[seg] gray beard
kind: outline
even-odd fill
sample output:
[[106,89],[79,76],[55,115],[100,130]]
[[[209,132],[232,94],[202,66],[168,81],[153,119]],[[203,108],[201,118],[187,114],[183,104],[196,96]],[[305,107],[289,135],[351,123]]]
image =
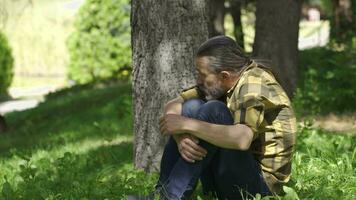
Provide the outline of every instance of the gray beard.
[[215,87],[209,90],[204,87],[201,87],[201,88],[204,92],[206,100],[216,100],[223,96],[225,93],[226,92],[222,89],[218,87]]

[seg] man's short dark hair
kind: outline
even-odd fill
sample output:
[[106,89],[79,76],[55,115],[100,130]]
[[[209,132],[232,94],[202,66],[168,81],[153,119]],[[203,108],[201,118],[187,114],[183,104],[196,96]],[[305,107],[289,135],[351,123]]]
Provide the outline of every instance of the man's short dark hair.
[[209,39],[202,44],[199,48],[196,54],[196,57],[200,57],[207,56],[209,60],[209,66],[217,73],[223,71],[236,71],[236,72],[240,71],[243,67],[247,65],[251,62],[250,57],[246,56],[242,48],[231,38],[226,36],[220,35],[221,36],[216,36]]

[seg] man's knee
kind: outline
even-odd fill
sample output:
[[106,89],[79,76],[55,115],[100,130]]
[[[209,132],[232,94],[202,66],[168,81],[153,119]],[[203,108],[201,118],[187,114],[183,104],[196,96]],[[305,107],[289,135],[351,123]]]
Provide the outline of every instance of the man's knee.
[[215,100],[211,100],[204,104],[199,110],[198,116],[201,120],[205,120],[205,121],[218,123],[225,124],[231,124],[233,123],[233,119],[231,115],[230,111],[226,105],[226,104],[221,101]]
[[219,114],[223,112],[224,113],[228,112],[229,110],[226,105],[226,104],[220,101],[216,100],[211,100],[204,104],[204,105],[199,111],[199,113],[208,113],[214,115],[215,115]]
[[203,100],[199,99],[191,99],[186,101],[185,101],[182,106],[182,115],[186,117],[195,118],[197,118],[196,117],[198,113],[199,108],[205,103]]

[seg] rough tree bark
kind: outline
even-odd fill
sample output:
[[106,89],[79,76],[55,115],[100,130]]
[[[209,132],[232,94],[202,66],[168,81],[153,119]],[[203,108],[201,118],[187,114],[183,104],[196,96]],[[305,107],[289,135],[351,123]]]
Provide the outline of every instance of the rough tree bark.
[[134,144],[134,159],[135,167],[142,168],[146,171],[154,171],[158,169],[162,152],[166,139],[160,135],[158,123],[164,103],[178,95],[180,90],[194,84],[195,82],[194,73],[195,71],[193,58],[195,52],[201,43],[207,39],[209,34],[208,27],[209,16],[208,11],[209,1],[203,0],[148,0],[142,1],[136,0],[132,0],[131,9],[132,42],[133,54],[133,76],[134,132],[135,137]]
[[211,37],[219,35],[224,35],[225,33],[224,24],[225,10],[225,6],[224,4],[225,0],[210,0],[210,17],[209,30],[210,34],[209,36]]
[[276,72],[282,86],[286,91],[289,97],[291,98],[295,89],[297,81],[298,51],[298,40],[299,22],[301,11],[301,6],[302,0],[257,0],[256,21],[256,31],[255,40],[253,46],[253,56],[256,57],[271,60],[271,64],[274,71]]

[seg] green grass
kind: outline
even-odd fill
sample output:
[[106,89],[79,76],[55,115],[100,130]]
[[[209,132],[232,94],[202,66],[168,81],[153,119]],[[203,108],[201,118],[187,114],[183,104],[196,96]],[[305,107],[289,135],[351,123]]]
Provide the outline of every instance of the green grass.
[[356,139],[355,135],[342,135],[324,131],[320,129],[314,129],[309,126],[302,125],[304,126],[299,127],[297,149],[294,157],[293,164],[292,180],[289,184],[298,194],[301,199],[355,199],[356,195],[356,172],[355,168],[356,164]]
[[[48,97],[47,101],[41,104],[38,108],[22,112],[12,113],[6,116],[8,120],[11,130],[5,135],[0,136],[0,192],[2,189],[2,196],[0,193],[0,199],[105,199],[121,199],[125,193],[141,193],[145,187],[152,187],[154,175],[148,176],[142,172],[133,170],[132,163],[132,136],[131,85],[126,85],[98,88],[77,88],[63,91]],[[151,181],[145,186],[141,186],[142,180]]]
[[[122,84],[114,86],[94,87],[87,86],[68,89],[49,95],[44,103],[40,104],[37,108],[25,111],[12,113],[6,116],[12,129],[7,134],[0,136],[0,199],[124,199],[124,194],[146,194],[153,189],[158,174],[146,174],[139,170],[134,170],[132,162],[132,105],[130,84]],[[356,163],[356,137],[349,135],[339,135],[312,128],[307,124],[300,124],[298,135],[297,151],[294,157],[293,173],[292,178],[286,189],[288,195],[276,199],[306,199],[355,199],[356,187],[355,167]],[[200,196],[199,187],[193,199],[207,199]]]

